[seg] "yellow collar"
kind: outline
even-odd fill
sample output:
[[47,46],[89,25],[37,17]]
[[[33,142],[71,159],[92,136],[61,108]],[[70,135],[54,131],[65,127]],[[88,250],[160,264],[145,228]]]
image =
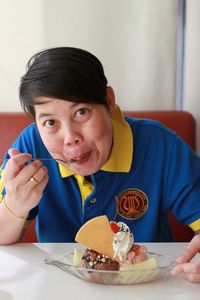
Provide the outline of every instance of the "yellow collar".
[[[133,151],[133,137],[131,129],[129,124],[125,120],[118,105],[116,105],[112,118],[113,132],[113,144],[111,152],[109,158],[106,162],[101,168],[101,170],[112,172],[129,172],[132,163]],[[59,169],[62,177],[68,177],[76,173],[59,164]]]

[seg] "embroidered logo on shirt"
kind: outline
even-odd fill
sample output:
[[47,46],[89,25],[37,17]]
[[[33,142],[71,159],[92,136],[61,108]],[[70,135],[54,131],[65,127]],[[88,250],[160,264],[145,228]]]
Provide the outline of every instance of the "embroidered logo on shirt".
[[140,190],[136,189],[132,188],[134,189],[128,189],[124,191],[117,197],[116,198],[116,209],[118,214],[127,219],[133,220],[138,218],[140,217],[147,211],[148,207],[148,199],[146,194]]

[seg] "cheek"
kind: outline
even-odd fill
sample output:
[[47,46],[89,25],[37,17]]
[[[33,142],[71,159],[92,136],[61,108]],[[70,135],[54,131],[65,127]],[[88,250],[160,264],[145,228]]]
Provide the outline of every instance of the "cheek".
[[43,131],[39,130],[41,138],[45,146],[50,153],[59,152],[59,149],[61,149],[61,141],[59,141],[59,139],[54,136],[51,136],[44,133]]
[[93,143],[94,143],[99,152],[107,154],[110,150],[112,143],[112,124],[109,122],[105,122],[105,120],[100,121],[102,122],[94,122],[94,123],[90,128],[90,130],[88,130],[88,136]]

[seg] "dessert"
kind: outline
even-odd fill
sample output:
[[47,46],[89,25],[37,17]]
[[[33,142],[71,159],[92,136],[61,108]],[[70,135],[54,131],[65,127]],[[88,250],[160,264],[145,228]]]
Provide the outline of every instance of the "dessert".
[[74,265],[80,265],[88,269],[113,271],[130,270],[139,268],[142,269],[156,268],[156,261],[148,258],[147,249],[145,246],[136,244],[134,242],[133,235],[130,231],[129,227],[124,222],[119,222],[109,221],[107,217],[103,215],[92,219],[85,223],[79,230],[76,235],[75,240],[80,243],[86,246],[87,248],[84,253],[80,253],[80,249],[74,252]]
[[45,261],[46,263],[54,265],[71,274],[81,279],[98,283],[105,284],[124,285],[140,283],[154,280],[166,274],[173,265],[172,260],[160,254],[147,252],[147,248],[145,246],[134,243],[133,235],[131,233],[128,226],[122,222],[109,222],[106,216],[100,216],[89,221],[82,226],[75,237],[76,241],[86,246],[86,250],[82,250],[80,244],[75,247],[74,251],[62,254],[50,255]]

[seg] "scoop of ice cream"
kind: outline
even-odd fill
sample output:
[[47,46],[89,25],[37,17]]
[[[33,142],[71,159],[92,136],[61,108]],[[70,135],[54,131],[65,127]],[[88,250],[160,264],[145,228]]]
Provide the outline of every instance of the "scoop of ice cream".
[[82,257],[82,266],[86,267],[87,269],[104,270],[110,270],[108,271],[115,270],[119,270],[120,265],[119,264],[117,261],[113,260],[109,257],[107,256],[90,249],[87,248]]
[[148,259],[147,248],[145,246],[136,244],[133,244],[131,248],[127,254],[125,259],[122,263],[121,266],[126,266],[135,264],[140,263]]
[[133,244],[133,234],[131,233],[129,228],[125,223],[121,222],[112,222],[114,221],[110,222],[110,225],[113,232],[113,241],[112,245],[113,245],[114,254],[113,258],[117,257],[118,256],[121,262],[125,261],[127,254],[131,248]]

